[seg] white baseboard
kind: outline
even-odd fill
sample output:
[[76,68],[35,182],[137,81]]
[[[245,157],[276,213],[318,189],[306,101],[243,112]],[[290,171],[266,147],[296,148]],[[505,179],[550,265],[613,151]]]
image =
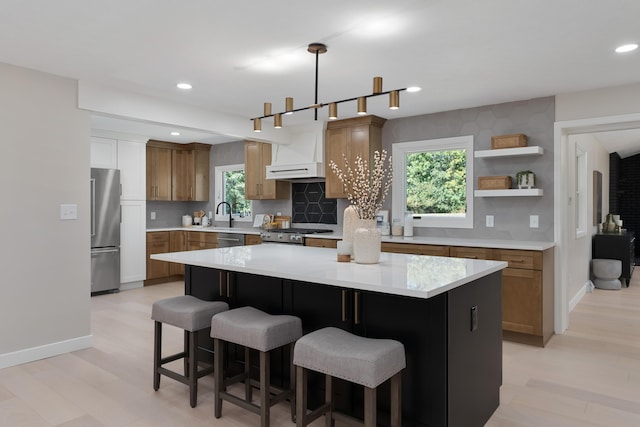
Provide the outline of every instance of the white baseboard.
[[0,369],[18,365],[74,351],[92,347],[92,335],[85,336],[73,339],[30,348],[9,353],[0,354]]
[[573,311],[573,310],[584,296],[586,293],[590,292],[591,282],[592,281],[587,281],[571,299],[569,303],[569,312]]
[[125,283],[121,283],[120,288],[120,290],[128,290],[132,289],[141,288],[143,287],[144,283],[141,279],[140,281],[134,281]]

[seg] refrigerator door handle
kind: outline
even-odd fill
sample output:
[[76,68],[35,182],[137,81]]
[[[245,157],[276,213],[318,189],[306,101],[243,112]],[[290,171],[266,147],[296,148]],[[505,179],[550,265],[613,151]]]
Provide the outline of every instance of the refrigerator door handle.
[[96,199],[95,183],[95,179],[91,177],[90,181],[91,185],[91,235],[92,237],[96,235],[95,218],[95,208],[96,202],[95,197]]
[[91,254],[111,253],[114,253],[119,252],[119,248],[102,248],[98,249],[94,248],[92,249],[91,250]]

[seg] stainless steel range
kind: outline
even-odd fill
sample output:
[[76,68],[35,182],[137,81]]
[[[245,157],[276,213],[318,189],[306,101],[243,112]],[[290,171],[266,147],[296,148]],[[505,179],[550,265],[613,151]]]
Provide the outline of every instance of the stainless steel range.
[[304,236],[310,234],[327,233],[332,232],[332,230],[326,229],[312,229],[292,228],[284,229],[266,230],[260,233],[263,242],[272,242],[294,244],[304,245]]

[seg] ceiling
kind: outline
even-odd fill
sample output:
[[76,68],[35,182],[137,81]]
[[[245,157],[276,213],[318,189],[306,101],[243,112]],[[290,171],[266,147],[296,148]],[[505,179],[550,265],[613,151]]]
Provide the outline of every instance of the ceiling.
[[[373,76],[384,77],[384,90],[414,86],[423,87],[419,93],[401,93],[400,110],[389,110],[386,97],[369,98],[368,112],[389,119],[640,82],[640,51],[619,55],[612,51],[617,45],[640,41],[640,1],[528,0],[327,0],[313,5],[301,0],[246,1],[190,0],[111,0],[107,2],[92,0],[24,0],[3,2],[0,18],[0,62],[21,66],[235,115],[248,119],[262,115],[263,102],[272,102],[274,112],[284,110],[284,97],[294,97],[296,108],[314,103],[315,58],[305,50],[310,42],[326,43],[329,51],[319,57],[319,102],[327,102],[371,93]],[[184,128],[177,139],[167,133],[172,129],[152,123],[134,124],[115,118],[94,117],[93,125],[117,130],[121,127],[157,139],[180,142],[193,141],[216,143],[238,139]],[[313,120],[309,111],[284,117],[285,126]],[[339,105],[339,118],[355,116],[355,102]],[[181,81],[192,83],[193,89],[185,92],[175,87]],[[326,109],[319,111],[319,119],[326,119]],[[266,118],[262,127],[273,124]]]

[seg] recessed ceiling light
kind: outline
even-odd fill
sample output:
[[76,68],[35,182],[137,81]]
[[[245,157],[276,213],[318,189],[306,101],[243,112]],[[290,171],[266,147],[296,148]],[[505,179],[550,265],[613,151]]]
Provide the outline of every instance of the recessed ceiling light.
[[413,86],[411,87],[407,87],[406,91],[409,92],[418,92],[422,90],[422,88],[421,87]]
[[192,85],[188,83],[178,83],[177,86],[179,88],[185,90],[191,89],[192,87]]
[[179,136],[180,134],[180,132],[174,131],[170,133],[172,134],[170,135],[175,136]]
[[632,51],[637,49],[638,48],[638,44],[628,44],[617,47],[615,50],[616,53],[624,53]]

